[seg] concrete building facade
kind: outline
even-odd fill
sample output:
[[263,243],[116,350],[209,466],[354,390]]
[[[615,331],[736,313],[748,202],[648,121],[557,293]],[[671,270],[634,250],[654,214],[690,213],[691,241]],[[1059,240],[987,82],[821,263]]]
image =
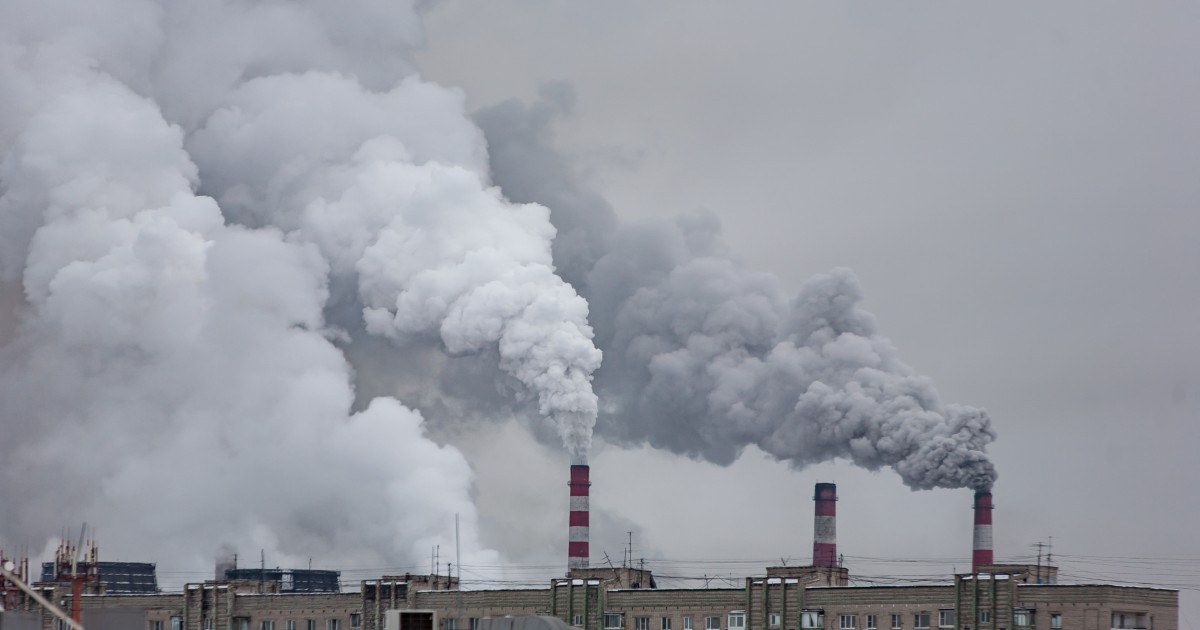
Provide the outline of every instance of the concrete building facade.
[[[821,567],[772,568],[766,576],[746,578],[741,588],[656,589],[650,571],[627,568],[582,570],[581,576],[555,580],[544,589],[459,590],[457,582],[441,576],[398,576],[363,581],[357,593],[285,593],[252,581],[213,581],[186,585],[182,592],[147,595],[89,594],[80,598],[85,617],[115,608],[142,611],[143,626],[128,630],[384,630],[387,610],[429,611],[439,630],[477,630],[479,619],[546,614],[582,630],[1105,630],[1178,630],[1178,591],[1108,585],[1057,585],[1053,567],[1038,567],[1044,582],[1040,584],[1027,570],[958,575],[948,584],[911,586],[849,586],[827,583],[846,576]],[[42,584],[42,594],[69,609],[70,589],[57,584]],[[41,630],[59,630],[50,615],[42,614]],[[38,610],[29,601],[17,609]]]

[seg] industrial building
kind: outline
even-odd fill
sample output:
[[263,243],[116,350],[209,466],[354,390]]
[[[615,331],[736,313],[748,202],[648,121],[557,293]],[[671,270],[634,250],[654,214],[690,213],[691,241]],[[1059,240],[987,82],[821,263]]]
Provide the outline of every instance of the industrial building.
[[[140,621],[135,630],[485,630],[483,619],[537,615],[554,617],[580,630],[1103,630],[1178,630],[1178,591],[1102,584],[1060,585],[1055,567],[994,563],[992,549],[992,498],[989,492],[976,492],[972,571],[948,577],[946,584],[902,586],[850,586],[850,570],[838,563],[836,531],[836,485],[818,483],[815,490],[813,565],[798,567],[766,567],[762,575],[746,577],[738,588],[657,589],[652,571],[628,567],[587,567],[589,471],[586,466],[572,466],[567,578],[554,579],[543,589],[460,590],[457,580],[448,576],[402,575],[361,581],[357,592],[338,592],[336,572],[228,568],[222,578],[186,585],[181,592],[144,594],[108,591],[96,582],[80,598],[83,623],[122,611],[124,620],[132,610]],[[71,583],[48,581],[34,585],[44,597],[68,609],[71,605]],[[10,603],[10,610],[37,611],[32,601],[20,600]],[[40,630],[60,630],[50,614],[41,614]]]

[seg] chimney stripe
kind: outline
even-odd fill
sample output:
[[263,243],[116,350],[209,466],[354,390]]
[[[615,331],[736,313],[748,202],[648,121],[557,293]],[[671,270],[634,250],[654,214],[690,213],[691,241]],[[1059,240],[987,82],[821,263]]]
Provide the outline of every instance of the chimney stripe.
[[568,570],[587,568],[590,554],[589,545],[589,528],[590,514],[589,510],[590,476],[590,468],[586,465],[572,465],[570,469],[570,502],[568,544]]
[[836,529],[836,485],[831,483],[819,483],[815,485],[814,496],[813,564],[817,567],[837,567]]
[[977,574],[982,567],[994,564],[992,512],[993,510],[992,493],[978,490],[975,494],[974,507],[973,551],[972,558],[972,571]]

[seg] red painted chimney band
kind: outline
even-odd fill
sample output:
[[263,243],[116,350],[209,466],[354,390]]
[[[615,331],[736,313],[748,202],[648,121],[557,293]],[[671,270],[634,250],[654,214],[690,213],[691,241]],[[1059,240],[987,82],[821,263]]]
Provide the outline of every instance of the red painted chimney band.
[[972,568],[973,572],[978,573],[982,567],[994,564],[992,524],[992,514],[993,508],[992,493],[978,490],[975,494]]
[[832,568],[837,566],[836,528],[836,485],[832,483],[819,483],[815,485],[814,503],[813,565],[819,567],[827,567]]
[[590,484],[590,468],[586,465],[572,465],[570,469],[570,503],[568,549],[568,570],[588,567],[590,554],[589,545],[589,534],[590,508],[589,504]]

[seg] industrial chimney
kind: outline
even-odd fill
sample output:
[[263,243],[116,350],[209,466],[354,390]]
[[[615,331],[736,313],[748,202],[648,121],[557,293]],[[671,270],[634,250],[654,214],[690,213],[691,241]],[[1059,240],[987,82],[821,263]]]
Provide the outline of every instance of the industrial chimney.
[[813,566],[833,568],[837,566],[836,523],[836,484],[830,483],[816,483],[814,496],[815,510],[813,541]]
[[976,491],[974,498],[974,521],[973,542],[972,573],[978,573],[983,567],[994,564],[993,553],[992,514],[993,507],[991,491]]
[[568,553],[568,570],[589,568],[589,492],[590,485],[589,476],[590,470],[588,465],[582,464],[575,464],[570,467],[570,499]]

